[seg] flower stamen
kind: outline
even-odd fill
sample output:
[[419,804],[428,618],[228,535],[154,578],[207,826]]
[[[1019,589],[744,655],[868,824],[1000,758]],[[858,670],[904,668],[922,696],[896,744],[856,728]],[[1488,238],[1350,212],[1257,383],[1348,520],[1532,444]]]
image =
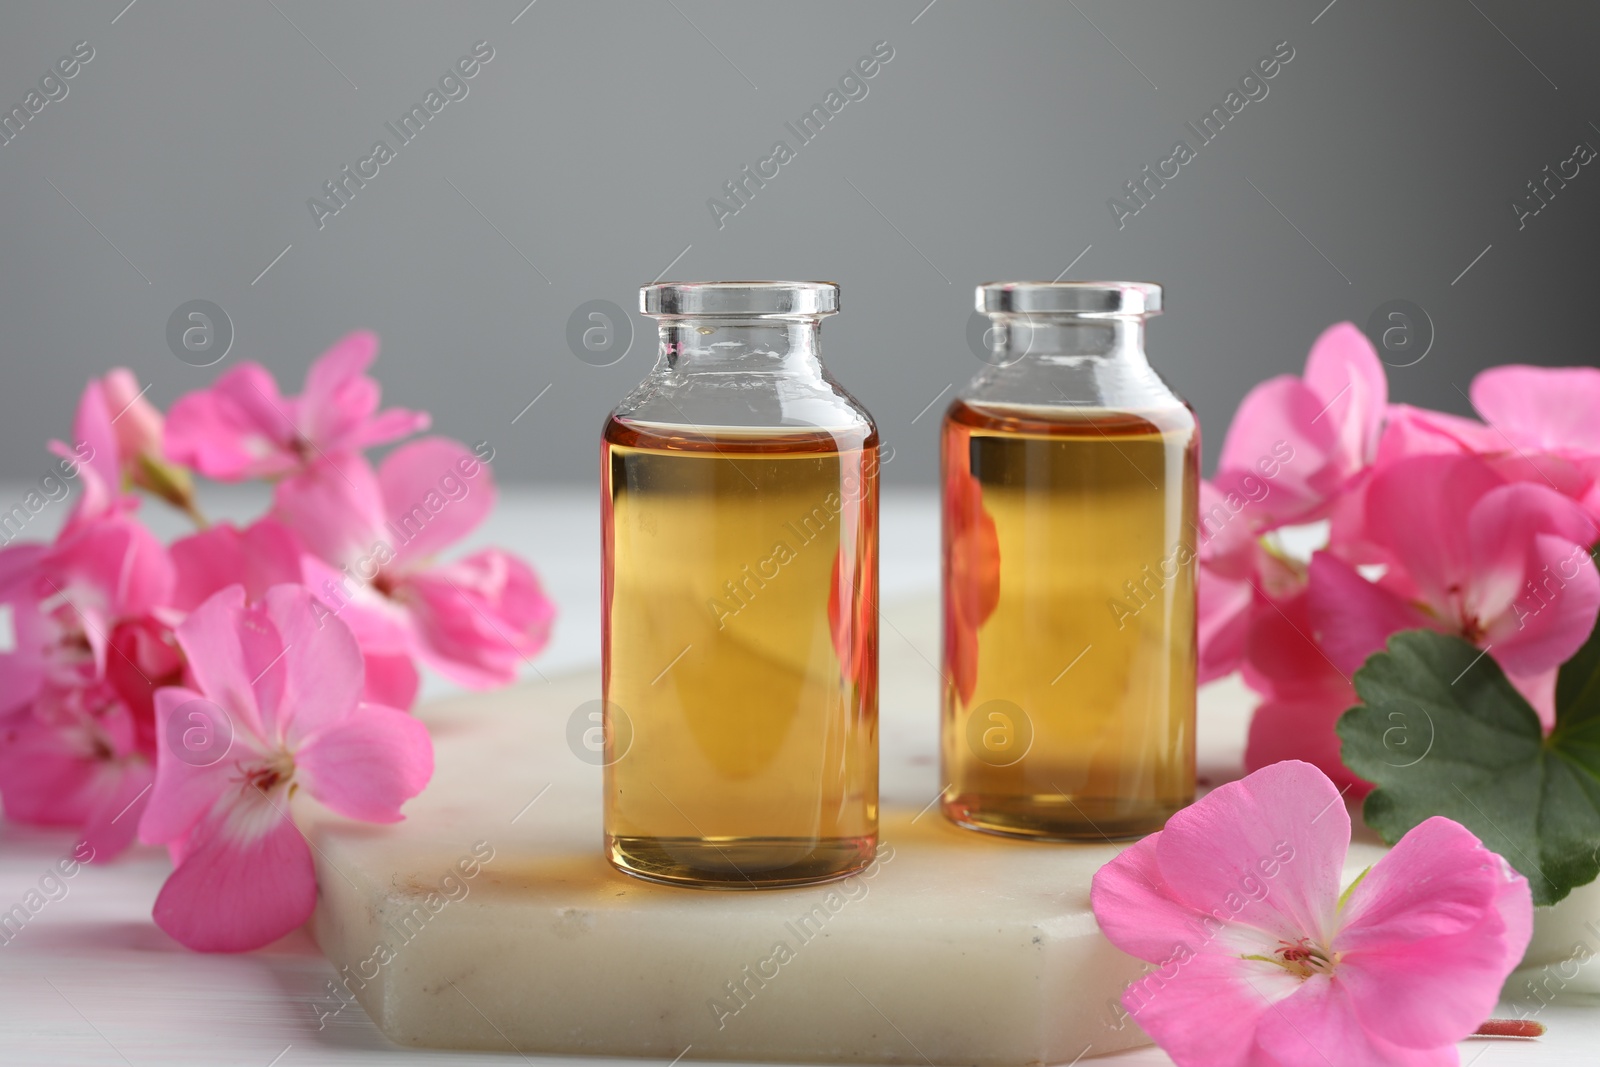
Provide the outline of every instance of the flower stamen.
[[285,751],[279,751],[261,762],[247,767],[240,765],[241,775],[240,781],[245,789],[257,789],[265,795],[277,787],[293,779],[295,766],[292,754]]
[[1273,955],[1245,955],[1241,958],[1269,963],[1280,967],[1303,980],[1318,974],[1331,975],[1334,971],[1338,961],[1338,954],[1331,954],[1321,946],[1313,944],[1309,938],[1303,937],[1291,942],[1281,940]]

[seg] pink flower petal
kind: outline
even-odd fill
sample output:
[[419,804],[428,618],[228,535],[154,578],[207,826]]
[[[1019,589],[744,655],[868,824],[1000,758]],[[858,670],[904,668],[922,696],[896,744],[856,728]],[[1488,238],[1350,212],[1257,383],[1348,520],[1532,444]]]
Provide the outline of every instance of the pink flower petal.
[[307,437],[325,445],[340,440],[376,410],[379,398],[378,384],[363,373],[377,357],[379,338],[371,331],[357,330],[342,337],[310,366],[301,398],[302,406],[301,428]]
[[1522,448],[1557,453],[1600,454],[1600,426],[1595,417],[1600,408],[1600,370],[1592,367],[1547,368],[1513,364],[1494,367],[1479,373],[1471,385],[1471,401],[1485,419]]
[[1521,675],[1507,672],[1507,679],[1533,708],[1539,717],[1543,730],[1547,734],[1553,729],[1555,721],[1555,687],[1559,670],[1554,669],[1530,675]]
[[[18,823],[78,827],[100,861],[110,859],[125,849],[138,825],[143,793],[154,771],[146,757],[134,748],[135,729],[128,709],[113,705],[91,715],[75,709],[48,720],[40,713],[21,713],[0,727],[0,799],[4,803],[6,817]],[[97,692],[93,700],[102,702],[106,695]]]
[[[1600,606],[1600,574],[1585,548],[1554,536],[1534,535],[1529,546],[1525,583],[1515,604],[1488,625],[1484,638],[1493,645],[1493,655],[1507,671],[1523,677],[1555,669],[1572,657],[1594,629]],[[1526,582],[1532,582],[1534,591],[1528,592]]]
[[158,747],[158,765],[154,785],[138,826],[140,839],[149,844],[171,843],[184,838],[209,813],[220,796],[237,791],[242,768],[261,757],[263,745],[246,726],[200,693],[179,686],[158,689],[155,699]]
[[199,533],[174,541],[170,550],[177,578],[170,606],[189,612],[219,590],[234,584],[243,584],[247,601],[260,600],[269,586],[302,580],[300,558],[304,550],[295,534],[286,525],[265,517],[243,530],[228,523],[219,524]]
[[[1600,540],[1600,530],[1574,501],[1547,486],[1529,481],[1493,488],[1473,503],[1468,517],[1472,562],[1479,575],[1476,598],[1484,615],[1497,614],[1507,609],[1522,591],[1524,571],[1529,569],[1528,547],[1537,535],[1547,535],[1572,546],[1568,554],[1580,561],[1588,559],[1587,547]],[[1560,578],[1568,581],[1579,568],[1574,566]]]
[[1275,1002],[1273,1010],[1263,1013],[1257,1034],[1252,1067],[1306,1067],[1329,1064],[1339,1067],[1457,1067],[1459,1060],[1453,1043],[1423,1049],[1405,1048],[1391,1043],[1366,1029],[1357,1014],[1348,987],[1336,977],[1314,976],[1302,982],[1293,995]]
[[[360,561],[343,569],[335,567],[309,554],[301,558],[302,580],[324,606],[352,629],[365,655],[410,656],[413,642],[411,621],[405,606],[387,597],[361,576],[367,573],[375,574],[381,569],[373,556],[365,566]],[[394,705],[393,701],[380,700],[376,702]]]
[[[1530,944],[1535,920],[1528,881],[1500,856],[1491,852],[1490,856],[1497,860],[1500,873],[1495,900],[1495,911],[1500,924],[1503,954],[1500,964],[1501,973],[1507,976],[1521,964]],[[1484,921],[1485,934],[1493,921],[1487,916]]]
[[350,453],[313,464],[309,468],[281,481],[274,491],[273,517],[293,529],[313,554],[337,568],[348,566],[360,572],[358,580],[368,580],[377,573],[377,567],[394,553],[391,536],[384,528],[383,494],[375,473],[363,457]]
[[1380,467],[1404,457],[1426,454],[1493,454],[1505,451],[1509,446],[1508,440],[1490,427],[1474,420],[1408,405],[1390,405],[1374,463]]
[[1362,666],[1370,655],[1383,649],[1388,638],[1401,630],[1417,628],[1438,629],[1436,621],[1383,587],[1369,581],[1348,563],[1325,551],[1314,554],[1309,569],[1308,606],[1312,627],[1311,636],[1340,672],[1349,676]]
[[1230,499],[1227,493],[1209,480],[1200,481],[1197,524],[1199,556],[1201,560],[1228,577],[1238,579],[1253,573],[1258,529],[1268,524],[1267,517],[1252,509],[1252,500],[1237,495]]
[[396,551],[395,568],[403,572],[470,533],[487,517],[495,501],[495,489],[491,469],[462,444],[443,438],[426,438],[400,446],[386,457],[378,472],[387,523],[386,531]]
[[384,655],[364,650],[365,670],[365,683],[362,695],[363,702],[406,710],[410,709],[416,699],[420,682],[417,670],[410,656],[406,654]]
[[1337,898],[1342,867],[1349,840],[1349,818],[1338,791],[1324,774],[1305,762],[1289,761],[1263,768],[1243,780],[1226,783],[1169,819],[1157,842],[1157,861],[1163,877],[1184,903],[1207,912],[1223,909],[1236,922],[1252,926],[1288,941],[1321,934],[1328,918],[1328,902]]
[[545,644],[555,611],[530,568],[517,558],[495,549],[486,549],[461,560],[407,576],[401,589],[415,626],[418,654],[433,667],[456,683],[480,689],[514,681],[518,667]]
[[1373,867],[1351,894],[1332,948],[1341,955],[1337,976],[1364,1028],[1398,1045],[1426,1049],[1465,1038],[1493,1011],[1505,978],[1520,959],[1531,933],[1532,905],[1526,882],[1458,823],[1436,816],[1414,827]]
[[140,736],[139,749],[153,755],[153,695],[158,688],[179,683],[182,679],[185,665],[172,631],[153,617],[146,616],[119,622],[112,631],[104,676],[104,681],[128,710]]
[[[1242,400],[1224,440],[1214,483],[1219,492],[1250,502],[1251,523],[1257,530],[1283,524],[1310,521],[1350,473],[1338,456],[1337,426],[1322,414],[1327,402],[1303,382],[1289,375],[1260,382]],[[1280,456],[1290,457],[1279,462],[1274,478],[1265,479],[1261,465],[1270,466]]]
[[306,738],[296,754],[297,779],[312,796],[341,815],[370,822],[394,822],[403,819],[399,809],[405,801],[419,794],[433,775],[433,749],[426,727],[417,719],[393,708],[364,704],[343,719]]
[[167,604],[174,581],[173,567],[165,546],[149,530],[130,517],[118,516],[81,524],[60,540],[38,564],[50,593],[67,595],[76,609],[108,620],[148,613]]
[[81,838],[92,849],[94,861],[101,862],[111,859],[123,852],[134,841],[143,809],[148,802],[147,789],[153,781],[155,770],[143,757],[118,762],[102,761],[98,773],[98,799],[85,821]]
[[198,828],[183,850],[181,861],[162,887],[152,913],[159,927],[189,949],[205,952],[239,952],[257,949],[293,931],[310,917],[316,901],[316,879],[311,853],[305,839],[284,813],[282,795],[272,800],[258,793],[252,797],[237,793],[221,802]]
[[1472,507],[1468,523],[1474,582],[1466,598],[1466,610],[1481,622],[1501,664],[1517,674],[1535,674],[1558,666],[1577,651],[1592,629],[1600,606],[1600,577],[1586,547],[1600,539],[1593,523],[1578,505],[1544,485],[1518,482],[1489,491]]
[[354,331],[339,340],[311,365],[300,401],[302,432],[326,451],[344,453],[392,441],[428,426],[429,417],[424,413],[395,409],[377,412],[381,392],[377,382],[364,374],[378,354],[378,337],[369,331]]
[[197,607],[177,629],[178,640],[188,659],[190,673],[200,693],[218,705],[230,718],[236,731],[246,731],[255,736],[262,736],[262,721],[240,632],[245,616],[244,587],[235,584],[219,592]]
[[1308,589],[1286,598],[1264,598],[1252,612],[1247,642],[1247,657],[1243,672],[1246,682],[1258,692],[1269,693],[1320,687],[1335,680],[1348,683],[1348,676],[1342,673],[1314,639],[1315,626],[1310,610],[1310,595]]
[[116,414],[111,408],[101,381],[90,381],[82,395],[74,422],[74,441],[69,444],[53,440],[49,446],[52,452],[75,466],[82,493],[63,526],[63,534],[73,532],[82,524],[117,515],[132,507],[137,502],[122,493],[122,462],[113,420]]
[[[276,633],[279,651],[274,653],[270,665],[262,668],[255,680],[262,703],[262,721],[268,737],[282,737],[291,751],[298,751],[300,741],[345,719],[356,705],[364,684],[362,653],[347,625],[321,607],[302,585],[280,585],[269,589],[263,602],[264,612]],[[269,677],[277,679],[281,686],[275,701],[269,705],[262,684]]]
[[1390,949],[1475,929],[1495,901],[1502,875],[1502,863],[1460,824],[1436,815],[1413,828],[1369,870],[1347,899],[1333,946],[1337,952],[1354,952]]
[[94,810],[96,780],[100,769],[77,732],[24,713],[0,725],[0,800],[4,805],[6,818],[15,822],[51,826],[81,826]]
[[1335,731],[1339,716],[1360,702],[1350,684],[1336,678],[1331,683],[1269,695],[1255,710],[1250,724],[1245,755],[1245,769],[1256,771],[1283,761],[1296,759],[1305,761],[1320,769],[1349,800],[1360,799],[1372,790],[1371,784],[1353,774],[1342,761],[1340,741]]
[[414,411],[409,409],[391,408],[379,412],[363,424],[358,431],[347,438],[347,446],[364,448],[393,441],[428,429],[431,424],[431,416],[426,411]]
[[9,648],[0,647],[0,721],[17,709],[31,704],[44,678],[43,651],[46,639],[45,626],[38,609],[40,578],[38,567],[47,550],[44,545],[20,544],[0,549],[0,610],[10,613],[11,644]]
[[37,543],[23,542],[19,543],[9,543],[0,548],[0,600],[9,600],[16,596],[32,596],[38,583],[38,570],[41,561],[49,550],[49,546]]
[[1092,907],[1103,933],[1117,948],[1140,959],[1157,964],[1206,951],[1232,954],[1261,952],[1270,941],[1258,933],[1232,926],[1225,908],[1217,916],[1181,902],[1160,871],[1156,851],[1159,835],[1151,835],[1131,845],[1095,873],[1091,888]]
[[[1206,954],[1174,962],[1129,985],[1121,1000],[1136,1022],[1181,1067],[1249,1067],[1266,1062],[1258,1053],[1257,1034],[1279,1003],[1298,992],[1300,981],[1275,965],[1217,954]],[[1301,1061],[1296,1067],[1309,1067],[1313,1059]]]
[[223,374],[210,388],[181,396],[168,411],[165,432],[166,458],[223,482],[277,475],[294,470],[301,462],[293,449],[295,405],[281,395],[269,371],[254,362],[242,362]]
[[1197,629],[1199,645],[1199,669],[1197,682],[1201,684],[1231,674],[1243,660],[1255,592],[1248,581],[1232,581],[1217,574],[1203,564],[1199,570]]
[[1439,608],[1457,603],[1462,591],[1473,584],[1475,571],[1467,518],[1474,504],[1503,481],[1484,461],[1472,456],[1426,455],[1398,460],[1375,473],[1367,490],[1367,520],[1372,536],[1390,549],[1416,583],[1425,601]]
[[119,456],[124,466],[141,454],[160,455],[163,421],[162,415],[146,398],[133,372],[127,368],[118,367],[110,370],[101,380],[105,402],[110,413]]
[[1308,358],[1304,376],[1306,384],[1323,400],[1326,414],[1322,416],[1336,425],[1345,469],[1352,473],[1375,452],[1387,405],[1388,393],[1385,371],[1371,343],[1359,329],[1349,322],[1341,322],[1325,330],[1314,343]]

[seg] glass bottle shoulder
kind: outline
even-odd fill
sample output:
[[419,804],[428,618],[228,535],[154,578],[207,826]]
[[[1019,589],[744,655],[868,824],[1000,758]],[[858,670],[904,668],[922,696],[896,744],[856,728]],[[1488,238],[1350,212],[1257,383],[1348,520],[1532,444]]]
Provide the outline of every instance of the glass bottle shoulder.
[[1114,441],[1124,438],[1141,438],[1155,435],[1170,439],[1192,439],[1198,432],[1198,420],[1187,403],[1175,398],[1167,405],[1120,409],[1088,405],[991,402],[957,397],[947,408],[944,419],[946,426],[972,433],[1047,438],[1080,437]]
[[608,416],[603,436],[610,444],[677,451],[781,452],[846,451],[877,446],[878,430],[868,411],[825,372],[797,373],[785,370],[694,371],[688,374],[660,364]]
[[958,392],[947,413],[947,421],[973,428],[1007,432],[1048,434],[1064,432],[1062,427],[1097,428],[1114,437],[1118,432],[1180,434],[1198,429],[1194,412],[1141,356],[1032,356],[1010,365],[986,367]]

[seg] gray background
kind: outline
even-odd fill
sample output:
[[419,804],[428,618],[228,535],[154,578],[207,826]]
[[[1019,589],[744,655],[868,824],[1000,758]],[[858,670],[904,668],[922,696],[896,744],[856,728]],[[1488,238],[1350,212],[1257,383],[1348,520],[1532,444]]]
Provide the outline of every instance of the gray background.
[[[845,308],[823,334],[828,365],[876,415],[896,453],[890,483],[931,481],[939,394],[978,368],[964,340],[974,282],[995,278],[1074,277],[1151,279],[1167,284],[1169,312],[1151,331],[1152,360],[1201,413],[1211,460],[1241,393],[1265,375],[1298,370],[1317,331],[1401,297],[1426,308],[1437,334],[1425,360],[1390,372],[1394,398],[1465,413],[1471,374],[1496,362],[1596,363],[1592,331],[1600,162],[1589,166],[1520,231],[1510,203],[1581,139],[1600,147],[1600,20],[1592,4],[1487,0],[1139,0],[976,4],[959,0],[783,4],[486,0],[477,3],[102,0],[0,7],[0,104],[9,109],[80,39],[96,56],[0,155],[1,477],[33,480],[47,470],[46,438],[66,435],[82,380],[116,362],[133,367],[162,406],[244,358],[265,362],[292,394],[309,360],[347,329],[370,326],[384,337],[378,370],[388,402],[433,410],[441,433],[495,442],[502,480],[588,482],[604,413],[647,369],[653,334],[608,368],[580,362],[565,341],[568,315],[589,299],[635,307],[635,287],[654,278],[797,277],[839,280]],[[880,39],[895,55],[856,100],[719,231],[705,201],[777,139]],[[1106,204],[1144,164],[1155,162],[1277,42],[1290,41],[1295,59],[1121,231]],[[477,40],[493,45],[493,61],[320,230],[305,202],[378,139]],[[223,363],[196,370],[169,352],[165,324],[176,307],[198,297],[225,308],[237,336]]]

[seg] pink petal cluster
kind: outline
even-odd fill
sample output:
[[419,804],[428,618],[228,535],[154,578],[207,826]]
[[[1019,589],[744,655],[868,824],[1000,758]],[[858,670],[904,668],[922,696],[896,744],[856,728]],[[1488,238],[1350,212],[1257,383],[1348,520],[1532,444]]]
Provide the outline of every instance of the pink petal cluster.
[[1532,933],[1532,900],[1526,880],[1458,823],[1434,816],[1413,829],[1341,893],[1342,874],[1350,838],[1350,820],[1336,785],[1311,764],[1287,760],[1220,787],[1109,862],[1094,878],[1090,899],[1099,924],[1112,944],[1154,967],[1126,989],[1121,1002],[1133,1018],[1181,1067],[1221,1064],[1255,1067],[1332,1063],[1345,1067],[1452,1067],[1459,1062],[1455,1042],[1471,1034],[1490,1015],[1506,978],[1521,959]]
[[1342,764],[1333,724],[1357,700],[1349,678],[1398,630],[1422,627],[1458,636],[1487,650],[1551,724],[1554,672],[1588,637],[1600,612],[1600,575],[1590,554],[1600,535],[1600,369],[1501,366],[1477,375],[1470,396],[1484,422],[1389,402],[1385,372],[1371,344],[1352,324],[1341,322],[1316,339],[1302,377],[1282,376],[1259,384],[1243,400],[1224,441],[1216,476],[1201,489],[1200,665],[1202,681],[1237,671],[1262,698],[1252,721],[1245,765],[1253,770],[1284,759],[1306,759],[1358,795],[1368,787]]
[[176,742],[160,746],[155,785],[139,828],[145,842],[168,844],[176,865],[154,905],[154,919],[173,938],[198,951],[243,951],[266,944],[303,924],[315,906],[316,884],[311,849],[290,816],[290,802],[298,789],[346,817],[372,822],[399,822],[401,803],[423,790],[433,770],[432,743],[423,724],[403,711],[361,701],[363,656],[349,628],[327,615],[305,586],[273,585],[259,602],[247,605],[243,586],[232,585],[205,601],[176,628],[193,686],[164,687],[156,695],[157,731]]
[[[427,414],[379,407],[379,385],[365,373],[377,354],[377,337],[360,331],[343,338],[311,366],[302,395],[285,398],[266,369],[247,362],[224,373],[211,388],[181,396],[163,416],[125,368],[88,383],[74,419],[72,443],[52,442],[64,480],[79,492],[50,544],[0,538],[0,613],[7,625],[0,646],[0,801],[9,820],[78,829],[99,861],[115,856],[136,837],[168,845],[177,867],[155,908],[158,923],[186,946],[207,950],[242,950],[262,945],[304,921],[315,892],[310,856],[289,815],[296,790],[351,818],[390,822],[430,776],[431,748],[425,729],[409,716],[423,663],[459,684],[482,688],[507,683],[546,642],[554,611],[528,564],[497,548],[441,560],[439,556],[480,524],[493,505],[492,450],[430,437],[399,445],[375,471],[362,451],[426,428]],[[194,493],[194,473],[228,481],[258,478],[272,482],[272,511],[247,526],[206,523]],[[193,517],[198,532],[164,545],[137,517],[142,492]]]
[[527,564],[500,549],[488,548],[447,564],[436,561],[436,552],[473,531],[493,509],[494,487],[485,460],[458,443],[440,438],[425,438],[397,448],[374,471],[364,458],[353,456],[338,465],[324,464],[278,485],[273,516],[303,533],[312,553],[305,565],[307,580],[362,638],[363,647],[376,655],[415,657],[460,684],[481,687],[510,682],[521,664],[545,644],[554,613]]
[[256,363],[244,362],[224,373],[210,389],[188,394],[173,403],[165,444],[167,458],[221,481],[280,476],[311,468],[319,463],[404,437],[429,426],[427,414],[396,409],[378,412],[380,387],[364,373],[377,356],[378,340],[375,334],[359,330],[346,336],[325,353],[308,372],[303,393],[299,397],[283,398],[271,373]]

